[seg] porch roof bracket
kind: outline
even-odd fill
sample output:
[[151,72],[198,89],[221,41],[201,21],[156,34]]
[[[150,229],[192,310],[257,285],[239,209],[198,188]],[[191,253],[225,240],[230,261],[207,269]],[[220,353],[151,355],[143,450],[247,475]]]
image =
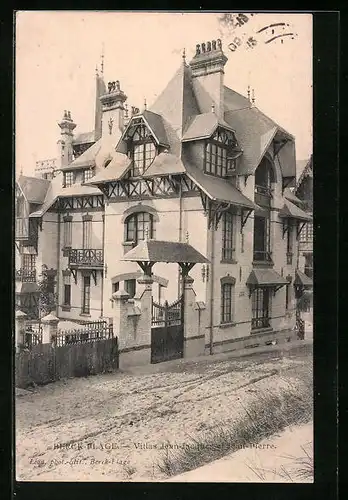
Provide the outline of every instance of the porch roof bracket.
[[155,263],[156,262],[149,262],[137,261],[137,263],[140,267],[146,276],[151,276],[152,274],[152,268]]
[[178,263],[181,269],[181,273],[183,277],[185,277],[189,274],[190,270],[194,267],[195,263],[188,263],[180,262]]
[[242,232],[245,225],[252,211],[252,209],[248,209],[242,208],[241,213],[241,231],[239,232]]
[[71,269],[71,275],[72,273],[74,280],[76,286],[77,284],[77,270],[72,268]]
[[302,230],[306,223],[307,222],[298,222],[297,227],[297,239],[298,239]]
[[283,224],[282,237],[284,240],[285,235],[289,230],[289,221],[288,219],[284,219]]
[[95,287],[97,285],[97,281],[96,270],[94,269],[93,268],[91,272],[93,279]]

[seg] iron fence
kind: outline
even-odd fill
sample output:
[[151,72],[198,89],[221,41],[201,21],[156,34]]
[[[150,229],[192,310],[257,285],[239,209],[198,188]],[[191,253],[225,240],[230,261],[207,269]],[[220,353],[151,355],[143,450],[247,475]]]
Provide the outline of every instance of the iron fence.
[[69,344],[74,344],[98,341],[107,339],[114,338],[113,330],[113,326],[105,321],[101,321],[99,322],[94,322],[79,329],[61,330],[54,336],[52,344],[58,347]]

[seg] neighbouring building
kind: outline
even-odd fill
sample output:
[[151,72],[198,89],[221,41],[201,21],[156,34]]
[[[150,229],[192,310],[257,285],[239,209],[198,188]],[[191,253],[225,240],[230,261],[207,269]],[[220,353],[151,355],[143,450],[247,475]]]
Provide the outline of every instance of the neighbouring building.
[[[227,62],[220,40],[197,44],[194,58],[187,64],[185,55],[175,74],[151,107],[144,106],[143,110],[127,106],[127,96],[118,80],[104,84],[103,75],[96,75],[95,131],[74,136],[75,124],[69,111],[65,111],[60,124],[59,155],[57,159],[38,163],[37,177],[19,177],[16,188],[17,300],[18,308],[35,301],[26,288],[26,277],[30,275],[31,294],[35,293],[35,278],[43,269],[53,277],[58,297],[57,316],[62,319],[89,321],[113,316],[112,294],[125,290],[131,299],[141,295],[144,285],[141,280],[142,272],[136,263],[123,260],[125,254],[145,239],[167,242],[188,242],[209,260],[208,264],[195,265],[190,272],[197,304],[205,308],[202,345],[214,352],[231,350],[237,339],[250,339],[253,335],[291,331],[295,325],[295,306],[294,281],[299,279],[299,243],[303,229],[311,218],[299,205],[299,200],[289,188],[296,185],[295,138],[256,107],[253,99],[241,95],[224,84],[224,68]],[[173,302],[182,294],[183,285],[177,264],[160,262],[153,266],[153,298],[158,303]],[[39,178],[39,168],[46,178]]]

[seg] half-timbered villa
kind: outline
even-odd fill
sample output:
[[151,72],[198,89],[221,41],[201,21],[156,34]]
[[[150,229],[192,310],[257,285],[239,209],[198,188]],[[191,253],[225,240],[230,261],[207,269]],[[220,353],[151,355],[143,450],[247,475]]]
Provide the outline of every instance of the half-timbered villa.
[[[58,299],[57,314],[59,318],[84,321],[113,316],[112,294],[125,291],[131,299],[139,297],[144,289],[143,272],[136,262],[150,254],[150,241],[156,241],[156,261],[151,265],[152,293],[155,304],[175,302],[183,293],[184,283],[177,264],[184,256],[168,257],[168,242],[187,243],[206,258],[206,262],[197,264],[190,270],[197,307],[204,309],[202,333],[191,354],[232,350],[236,341],[271,333],[292,332],[295,326],[295,302],[294,283],[302,280],[298,271],[299,239],[303,228],[312,217],[298,206],[295,194],[288,189],[296,183],[295,138],[256,107],[253,99],[241,95],[225,85],[224,70],[227,60],[219,40],[196,45],[196,53],[188,64],[184,55],[175,74],[152,105],[141,110],[132,107],[128,116],[127,97],[118,80],[104,85],[103,75],[96,77],[96,116],[94,132],[74,136],[75,125],[70,112],[65,112],[60,124],[59,158],[54,162],[39,162],[39,167],[47,179],[20,177],[17,183],[16,241],[18,246],[18,267],[16,271],[23,296],[24,277],[30,271],[38,273],[44,264],[54,276]],[[161,243],[167,257],[167,261],[161,262]]]

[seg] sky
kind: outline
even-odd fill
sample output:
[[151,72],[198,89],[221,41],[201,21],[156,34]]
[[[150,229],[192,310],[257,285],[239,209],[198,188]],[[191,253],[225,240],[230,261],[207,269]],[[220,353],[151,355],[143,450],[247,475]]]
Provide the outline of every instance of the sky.
[[[33,175],[36,161],[56,157],[60,130],[58,125],[65,109],[70,110],[76,125],[75,133],[92,131],[94,127],[95,81],[96,64],[100,67],[101,55],[104,51],[104,76],[106,82],[118,80],[128,99],[128,107],[133,106],[143,109],[145,99],[149,108],[182,63],[182,53],[185,48],[187,63],[194,57],[196,44],[220,38],[228,61],[225,67],[225,85],[244,95],[249,84],[254,89],[255,105],[293,135],[296,140],[296,159],[307,159],[312,152],[312,16],[308,14],[267,13],[247,14],[241,26],[228,27],[219,22],[220,12],[203,12],[181,13],[81,11],[23,11],[16,14],[15,67],[15,96],[16,172],[22,170],[25,175]],[[256,43],[252,48],[246,43],[250,36]]]

